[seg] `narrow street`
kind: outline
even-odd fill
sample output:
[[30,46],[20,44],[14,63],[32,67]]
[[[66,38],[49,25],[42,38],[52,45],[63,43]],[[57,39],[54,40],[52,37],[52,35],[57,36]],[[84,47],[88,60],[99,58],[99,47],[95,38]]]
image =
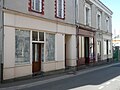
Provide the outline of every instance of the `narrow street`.
[[72,77],[60,80],[54,81],[55,82],[50,82],[46,84],[39,85],[28,88],[22,89],[23,90],[120,90],[120,65],[113,65],[115,66],[110,66],[110,67],[94,71],[84,74],[80,75],[77,75],[77,74]]
[[77,74],[68,74],[68,73],[62,76],[58,77],[54,77],[49,79],[33,82],[32,81],[28,83],[24,83],[23,81],[22,85],[17,85],[8,87],[0,88],[0,90],[120,90],[120,64],[118,63],[116,64],[112,64],[109,66],[108,64],[107,66],[105,65],[99,67],[91,68],[89,70],[89,68],[85,70],[81,70],[77,72],[75,73]]

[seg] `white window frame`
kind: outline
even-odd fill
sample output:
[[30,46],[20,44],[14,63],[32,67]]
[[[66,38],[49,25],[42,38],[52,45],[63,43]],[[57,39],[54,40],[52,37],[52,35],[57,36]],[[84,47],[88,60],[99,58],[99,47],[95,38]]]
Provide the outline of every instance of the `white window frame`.
[[[42,7],[43,0],[31,0],[31,8],[33,11],[42,12],[42,11],[43,7],[42,9],[43,5]],[[39,10],[36,9],[37,5],[39,5]],[[36,4],[38,1],[39,3],[36,5]]]
[[109,31],[109,17],[106,17],[105,23],[106,25],[106,30]]
[[[85,7],[84,7],[84,22],[85,22],[85,25],[91,26],[91,5],[87,3],[85,3]],[[88,11],[88,17],[86,17],[87,15],[86,15],[86,11],[88,9],[90,10]],[[88,22],[86,22],[87,21],[87,18],[88,18]],[[87,9],[86,8],[87,8]]]
[[[102,12],[98,11],[96,17],[96,27],[97,29],[101,29],[101,13]],[[98,21],[98,16],[100,16],[99,19]]]
[[[65,10],[64,0],[57,0],[57,5],[56,3],[57,7],[56,6],[57,10],[57,17],[62,18],[62,19],[65,18],[64,12],[65,14],[64,10],[65,12],[64,8]],[[60,7],[60,5],[61,5],[61,6]]]

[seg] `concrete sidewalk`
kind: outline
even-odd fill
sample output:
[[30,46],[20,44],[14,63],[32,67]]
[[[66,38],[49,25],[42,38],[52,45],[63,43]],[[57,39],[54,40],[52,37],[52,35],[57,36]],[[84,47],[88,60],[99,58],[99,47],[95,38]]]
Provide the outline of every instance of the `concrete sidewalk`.
[[13,90],[26,88],[31,87],[38,85],[40,85],[48,83],[59,80],[72,77],[76,76],[90,72],[106,68],[116,65],[119,65],[120,63],[118,62],[119,63],[114,63],[107,65],[105,65],[107,64],[93,67],[88,67],[85,69],[81,69],[83,70],[76,71],[76,73],[62,73],[57,75],[53,75],[44,77],[41,77],[39,78],[40,77],[32,78],[28,80],[19,81],[10,83],[2,84],[0,86],[0,90]]

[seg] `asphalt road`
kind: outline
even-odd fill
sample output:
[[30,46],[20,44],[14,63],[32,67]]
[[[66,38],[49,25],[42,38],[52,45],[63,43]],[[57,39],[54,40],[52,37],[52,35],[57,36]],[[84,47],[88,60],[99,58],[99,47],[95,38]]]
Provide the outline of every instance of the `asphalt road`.
[[58,80],[52,81],[44,84],[36,85],[28,88],[20,89],[23,90],[120,90],[120,63],[119,65],[109,66],[111,67],[100,69],[101,70],[97,70],[83,74],[80,75],[76,73],[76,75],[72,75],[74,76],[68,78],[64,78],[60,80]]

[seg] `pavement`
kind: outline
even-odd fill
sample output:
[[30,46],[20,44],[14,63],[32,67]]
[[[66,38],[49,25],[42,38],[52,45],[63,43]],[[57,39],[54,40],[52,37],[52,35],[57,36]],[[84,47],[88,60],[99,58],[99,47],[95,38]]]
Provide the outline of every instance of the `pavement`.
[[[118,63],[114,63],[107,65],[108,64],[92,67],[88,67],[85,69],[78,71],[75,73],[63,73],[62,75],[62,73],[58,75],[53,75],[45,77],[39,78],[40,77],[34,78],[32,78],[28,80],[26,80],[14,82],[3,84],[0,85],[0,90],[34,90],[32,89],[37,90],[57,90],[55,89],[60,90],[65,90],[69,88],[70,90],[74,90],[70,88],[69,87],[73,85],[75,90],[84,90],[86,89],[83,87],[82,89],[82,87],[78,88],[74,87],[77,85],[80,86],[85,86],[80,84],[86,84],[86,77],[90,82],[90,83],[94,84],[99,82],[96,82],[98,78],[101,78],[102,81],[102,77],[99,76],[100,74],[105,73],[105,77],[107,78],[106,76],[108,72],[107,73],[103,69],[116,66],[116,65],[120,65],[119,61]],[[111,73],[113,74],[111,75],[115,77],[113,71],[111,70],[115,70],[114,69],[117,71],[120,69],[112,68],[109,70],[107,70],[112,72],[110,72],[108,73],[112,74]],[[94,81],[93,82],[90,78],[90,81],[89,79],[87,75],[87,73],[92,73],[88,75],[91,75],[93,79],[94,77]],[[105,87],[106,86],[102,85],[97,88],[100,89],[101,89]],[[61,85],[63,85],[64,87],[63,89],[58,86],[57,83],[62,87]],[[95,73],[93,74],[100,77],[95,78],[92,74]],[[119,82],[119,79],[114,79],[111,81],[116,81],[118,80]],[[108,82],[104,85],[108,85],[112,82]],[[77,80],[75,82],[77,83],[71,82],[69,81],[75,81],[73,80]],[[55,86],[56,84],[56,88],[51,88],[51,89],[49,88]],[[117,75],[120,73],[114,72],[117,73],[116,76],[119,76]],[[78,81],[78,79],[79,78],[82,80]],[[87,82],[88,84],[86,85],[90,85],[89,82]],[[98,70],[103,70],[101,71],[97,72]],[[45,89],[43,88],[48,87]],[[89,90],[90,89],[87,89],[85,90]],[[67,82],[68,80],[69,82],[69,83]],[[62,84],[65,84],[65,87],[64,85]],[[89,86],[88,86],[89,88],[91,87]],[[96,88],[95,90],[98,90]],[[92,90],[93,90],[95,89],[91,89]],[[118,77],[116,77],[118,78],[120,77]],[[109,88],[108,90],[110,90]],[[118,90],[120,90],[119,88]],[[103,71],[105,72],[102,72]],[[76,82],[77,81],[79,82]]]

